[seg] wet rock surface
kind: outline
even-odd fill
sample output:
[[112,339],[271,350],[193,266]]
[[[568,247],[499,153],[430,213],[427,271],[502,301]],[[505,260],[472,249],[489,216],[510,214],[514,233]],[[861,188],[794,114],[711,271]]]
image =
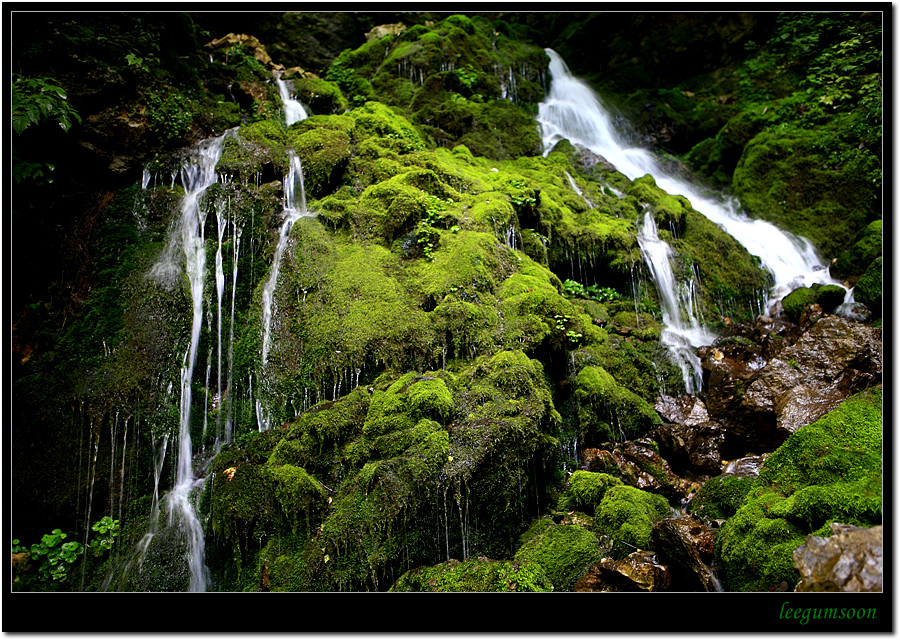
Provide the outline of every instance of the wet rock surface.
[[868,528],[834,523],[830,525],[833,535],[829,537],[808,536],[805,543],[795,550],[793,556],[795,566],[803,577],[794,590],[809,592],[836,591],[849,592],[881,592],[883,587],[883,534],[881,525]]
[[653,545],[659,559],[668,566],[672,579],[671,590],[688,591],[717,591],[721,589],[708,564],[712,562],[714,538],[713,533],[701,522],[690,515],[658,521],[654,527],[652,534]]
[[753,327],[734,328],[714,345],[700,348],[699,353],[707,381],[706,405],[710,415],[724,426],[726,434],[724,446],[726,456],[773,450],[793,432],[823,416],[851,395],[882,380],[882,329],[863,325],[835,316],[825,316],[818,319],[808,317],[808,326],[792,326],[762,316]]
[[624,592],[645,591],[654,592],[667,590],[671,583],[670,569],[660,563],[654,553],[646,550],[638,550],[621,560],[605,558],[591,567],[589,571],[577,582],[573,590],[579,592]]

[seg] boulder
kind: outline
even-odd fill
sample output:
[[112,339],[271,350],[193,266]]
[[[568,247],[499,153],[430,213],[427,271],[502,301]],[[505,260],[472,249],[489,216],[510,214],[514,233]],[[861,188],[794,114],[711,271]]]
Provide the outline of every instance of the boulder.
[[647,591],[651,592],[664,591],[671,585],[671,577],[668,568],[660,563],[652,552],[639,550],[620,560],[605,558],[591,567],[587,573],[575,584],[573,590],[583,592],[624,592]]
[[880,592],[883,584],[883,538],[882,525],[865,528],[831,522],[830,527],[833,533],[832,537],[807,536],[805,543],[796,548],[793,553],[794,564],[802,577],[794,591]]
[[668,462],[652,448],[652,441],[648,437],[624,443],[610,451],[605,449],[587,448],[582,453],[582,466],[589,471],[609,474],[622,479],[627,485],[662,495],[671,500],[682,500],[690,491],[691,483],[675,474]]
[[668,518],[655,523],[652,533],[653,546],[659,559],[669,568],[673,589],[681,591],[720,591],[721,587],[707,564],[712,561],[714,540],[713,535],[702,522],[688,515],[676,518]]
[[369,31],[365,33],[366,42],[369,42],[380,39],[385,36],[390,35],[398,35],[406,30],[407,28],[403,23],[393,23],[391,24],[377,25]]

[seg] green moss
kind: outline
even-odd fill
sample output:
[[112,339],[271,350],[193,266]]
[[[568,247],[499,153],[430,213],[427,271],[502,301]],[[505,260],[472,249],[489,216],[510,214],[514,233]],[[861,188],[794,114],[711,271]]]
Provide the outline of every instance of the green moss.
[[582,432],[580,440],[587,446],[593,446],[602,442],[632,439],[644,434],[657,424],[661,424],[662,420],[648,403],[629,390],[618,385],[613,377],[604,368],[593,366],[584,366],[576,376],[574,396],[577,404],[577,413]]
[[560,509],[569,511],[576,510],[588,513],[594,513],[609,488],[622,485],[624,483],[619,479],[604,473],[598,473],[582,470],[576,470],[569,479],[565,493],[560,497]]
[[815,284],[810,287],[803,287],[796,289],[782,299],[783,310],[792,321],[797,322],[806,307],[811,304],[819,304],[826,313],[832,313],[836,307],[842,303],[847,291],[840,286]]
[[571,591],[575,584],[587,571],[589,567],[603,557],[597,538],[593,533],[577,525],[562,525],[548,528],[545,532],[530,539],[516,552],[514,558],[515,562],[535,562],[541,565],[552,583],[555,591]]
[[[838,139],[831,129],[784,128],[763,130],[748,143],[734,173],[733,189],[748,212],[808,238],[826,255],[837,255],[851,244],[853,237],[866,225],[877,198],[878,186],[872,182],[866,162],[872,155],[866,150],[844,149],[848,143]],[[840,165],[835,162],[832,147],[838,155],[850,155]]]
[[393,592],[544,592],[553,591],[553,585],[540,564],[533,562],[521,562],[498,561],[483,559],[469,559],[462,562],[453,560],[431,567],[420,567],[403,574],[389,590]]
[[651,534],[654,523],[670,514],[670,506],[664,497],[629,486],[614,486],[609,488],[594,513],[594,529],[598,534],[609,536],[613,544],[613,557],[622,558],[636,549],[651,549]]
[[857,276],[863,274],[871,263],[882,254],[883,243],[882,226],[882,220],[875,220],[867,225],[857,236],[852,246],[838,256],[837,260],[831,268],[832,273],[844,276]]
[[854,290],[854,298],[869,307],[876,317],[880,317],[882,313],[882,301],[883,281],[882,264],[883,260],[880,256],[872,262],[864,274],[856,283]]
[[348,104],[339,87],[334,83],[318,78],[292,78],[291,81],[296,98],[308,107],[312,113],[322,115],[343,113],[347,108]]
[[708,480],[693,497],[688,507],[688,511],[696,516],[711,519],[726,519],[735,514],[746,496],[755,483],[755,479],[733,476],[716,476]]
[[322,127],[315,129],[308,129],[302,132],[288,131],[288,144],[299,154],[304,174],[304,185],[308,195],[312,197],[320,197],[335,187],[340,181],[350,158],[350,135],[342,129]]
[[819,420],[798,430],[765,461],[756,484],[739,509],[724,525],[717,536],[715,551],[721,577],[728,588],[741,591],[770,590],[785,581],[791,589],[800,578],[792,563],[792,552],[810,533],[817,532],[831,521],[868,527],[882,522],[882,432],[881,387],[876,387],[849,399]]

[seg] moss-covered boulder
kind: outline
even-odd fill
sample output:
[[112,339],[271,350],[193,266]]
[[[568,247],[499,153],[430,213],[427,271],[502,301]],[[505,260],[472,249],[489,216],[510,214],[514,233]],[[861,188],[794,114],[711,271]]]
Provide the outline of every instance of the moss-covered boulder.
[[632,392],[618,385],[613,377],[601,367],[585,366],[575,378],[575,389],[574,394],[577,405],[577,413],[582,432],[582,441],[585,446],[594,446],[607,441],[622,441],[642,436],[653,427],[662,423],[662,419],[648,403]]
[[828,285],[814,284],[810,287],[801,287],[793,291],[782,299],[782,306],[785,314],[794,322],[798,322],[805,308],[811,304],[819,304],[826,313],[832,313],[843,301],[847,291],[843,287],[836,285]]
[[857,282],[854,288],[854,297],[871,309],[875,316],[880,317],[882,313],[883,283],[883,261],[880,256],[872,262],[863,275]]
[[410,570],[400,577],[388,591],[394,592],[544,592],[553,591],[553,586],[542,565],[536,562],[520,562],[498,561],[479,558],[462,561],[452,560],[430,567],[422,567]]
[[880,385],[851,398],[816,422],[798,430],[764,462],[757,482],[738,510],[717,533],[715,552],[720,577],[728,589],[738,591],[766,591],[778,588],[792,589],[800,577],[794,566],[792,552],[810,535],[827,536],[831,534],[830,523],[835,522],[864,526],[879,524],[882,518],[882,393]]
[[857,236],[850,247],[838,256],[831,268],[831,273],[836,277],[843,277],[858,276],[866,271],[869,265],[877,258],[882,255],[883,245],[882,220],[875,220],[867,225]]
[[740,507],[747,494],[755,483],[755,478],[750,478],[731,475],[723,475],[710,478],[694,495],[687,507],[688,512],[698,517],[710,520],[726,519],[732,516]]
[[612,556],[619,559],[623,558],[636,549],[648,549],[652,548],[651,535],[654,524],[669,514],[671,510],[666,499],[659,495],[650,493],[631,486],[616,486],[608,490],[595,511],[594,520],[594,529],[600,536],[608,536],[612,543]]
[[576,510],[593,514],[608,490],[612,487],[624,484],[621,480],[608,474],[592,472],[583,470],[576,470],[569,479],[565,493],[560,498],[560,510]]
[[575,584],[587,571],[591,565],[604,556],[595,534],[577,525],[559,525],[547,529],[545,532],[532,538],[519,548],[514,557],[516,562],[534,562],[542,566],[553,585],[554,591],[571,591]]

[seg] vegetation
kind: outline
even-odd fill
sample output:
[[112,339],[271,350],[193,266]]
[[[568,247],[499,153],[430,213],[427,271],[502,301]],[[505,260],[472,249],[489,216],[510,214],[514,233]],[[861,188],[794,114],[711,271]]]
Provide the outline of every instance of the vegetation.
[[[309,45],[296,25],[321,18],[316,34],[329,34],[347,15],[246,16],[269,39],[263,44],[227,15],[125,13],[17,17],[12,83],[14,264],[12,397],[13,428],[14,549],[20,589],[184,590],[188,586],[187,541],[179,526],[169,526],[165,495],[177,476],[179,426],[189,423],[196,477],[206,481],[190,498],[204,526],[207,564],[216,590],[566,591],[600,558],[651,547],[651,531],[677,493],[654,462],[636,461],[633,469],[654,478],[666,497],[638,489],[619,467],[583,470],[586,449],[611,449],[637,438],[652,451],[658,396],[684,394],[681,372],[667,356],[659,300],[642,260],[636,223],[650,209],[673,250],[676,277],[694,282],[702,320],[718,330],[755,319],[767,274],[736,240],[647,175],[633,181],[565,140],[545,151],[533,119],[547,85],[548,60],[528,14],[397,14],[398,27],[359,46],[362,38],[300,70],[289,52]],[[750,212],[810,237],[861,301],[880,317],[882,298],[880,26],[871,15],[794,13],[751,27],[747,16],[673,19],[668,26],[637,14],[628,17],[650,30],[640,56],[617,34],[616,70],[606,86],[611,102],[630,112],[652,100],[658,115],[635,119],[658,142],[668,121],[679,132],[665,148],[708,178],[728,187]],[[880,513],[880,452],[871,437],[879,391],[871,391],[800,431],[770,457],[758,482],[720,476],[705,483],[690,504],[695,515],[727,520],[717,541],[718,560],[732,589],[765,589],[790,578],[790,545],[835,520],[872,524]],[[215,183],[198,196],[198,220],[180,221],[180,208],[196,167],[193,143],[223,135]],[[710,43],[690,69],[670,69],[660,53],[678,28]],[[785,318],[796,321],[811,301],[833,312],[843,288],[814,286],[784,298]],[[205,263],[200,293],[182,272],[184,224],[197,224]],[[292,155],[301,162],[308,214],[293,221],[283,209]],[[553,15],[545,26],[558,45],[574,45],[597,17]],[[311,116],[286,127],[274,78],[277,72]],[[202,299],[199,335],[191,336],[191,307]],[[738,45],[713,54],[732,28]],[[195,359],[189,388],[181,381],[189,357]],[[277,256],[280,269],[273,291],[267,287]],[[264,324],[270,330],[266,361],[262,357]],[[112,514],[90,524],[91,508]]]

